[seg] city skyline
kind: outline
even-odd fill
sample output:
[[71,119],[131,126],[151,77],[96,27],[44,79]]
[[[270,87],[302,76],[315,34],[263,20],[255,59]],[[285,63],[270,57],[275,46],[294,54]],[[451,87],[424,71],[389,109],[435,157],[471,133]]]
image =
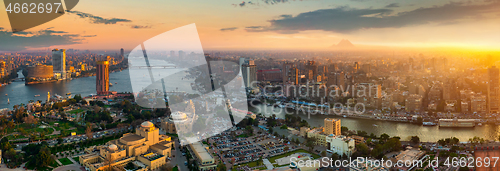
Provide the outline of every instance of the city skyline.
[[[475,50],[498,51],[498,18],[499,13],[496,9],[500,6],[500,1],[435,1],[403,2],[391,0],[381,2],[368,0],[364,1],[345,0],[332,2],[328,1],[235,1],[225,0],[216,2],[199,1],[195,2],[167,2],[82,1],[71,11],[54,20],[20,33],[12,34],[6,13],[0,13],[1,51],[15,51],[51,48],[104,50],[124,48],[131,49],[142,42],[161,33],[193,23],[196,24],[204,50],[332,50],[331,46],[335,45],[344,39],[351,41],[357,48],[378,49],[385,47],[406,48],[443,48]],[[120,10],[106,8],[109,6],[119,6]],[[135,8],[141,6],[149,8]],[[134,10],[138,13],[129,13]]]

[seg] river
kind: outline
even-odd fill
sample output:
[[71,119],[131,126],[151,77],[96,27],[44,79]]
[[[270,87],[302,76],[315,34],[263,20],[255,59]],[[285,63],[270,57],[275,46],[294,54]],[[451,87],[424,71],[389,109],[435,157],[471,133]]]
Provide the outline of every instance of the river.
[[[297,114],[294,112],[288,112],[299,116],[307,121],[311,127],[318,127],[323,126],[325,118],[330,117],[341,119],[341,125],[346,127],[350,130],[360,130],[365,131],[369,134],[373,133],[378,136],[385,133],[391,136],[398,136],[402,138],[402,140],[409,140],[410,137],[415,135],[419,137],[421,141],[435,142],[436,141],[443,138],[456,137],[462,142],[468,141],[469,138],[473,138],[475,136],[491,140],[498,140],[498,136],[500,135],[500,126],[489,124],[485,124],[482,126],[477,126],[473,128],[441,128],[437,126],[424,126],[407,123],[395,122],[378,120],[374,120],[354,118],[345,118],[341,116],[329,115],[315,115]],[[248,108],[254,111],[262,113],[266,116],[270,116],[273,114],[280,118],[284,118],[286,114],[283,109],[262,104],[258,104]]]
[[[495,141],[500,134],[500,126],[486,124],[472,128],[440,128],[436,126],[423,126],[406,123],[402,123],[376,120],[336,117],[341,119],[342,126],[346,126],[351,130],[362,130],[368,132],[368,134],[373,133],[378,136],[383,133],[387,133],[391,136],[398,136],[407,141],[410,136],[419,136],[422,141],[436,141],[442,138],[448,138],[454,136],[458,138],[462,141],[466,141],[470,138],[477,136]],[[34,85],[25,85],[24,82],[17,81],[5,86],[0,87],[0,109],[5,108],[11,109],[16,104],[27,103],[31,100],[40,100],[45,101],[48,91],[52,95],[58,94],[66,97],[66,93],[79,94],[85,96],[96,93],[95,81],[96,76],[88,77],[76,78],[72,80],[68,80]],[[136,83],[140,80],[145,79],[150,81],[144,81],[144,85],[135,84],[139,88],[146,86],[151,83],[149,77],[143,77],[148,72],[131,69],[127,69],[122,71],[110,73],[110,82],[114,84],[109,90],[120,92],[132,92],[133,90],[130,79],[130,72],[134,74],[134,83]],[[284,118],[285,114],[283,110],[264,105],[256,105],[253,109],[260,109],[264,115],[269,116],[276,113],[277,117]],[[312,126],[318,127],[323,125],[323,119],[328,116],[322,115],[313,115],[309,116],[301,114],[300,116],[307,121]],[[166,80],[166,87],[167,91],[178,89],[181,91],[189,89],[190,85],[180,85],[182,81],[174,83]],[[159,78],[161,72],[165,73],[178,72],[183,69],[154,69],[153,74]],[[23,77],[22,73],[19,73],[19,77]],[[6,103],[8,98],[11,104]],[[33,97],[36,95],[41,95],[38,97]],[[161,62],[152,62],[156,64]]]

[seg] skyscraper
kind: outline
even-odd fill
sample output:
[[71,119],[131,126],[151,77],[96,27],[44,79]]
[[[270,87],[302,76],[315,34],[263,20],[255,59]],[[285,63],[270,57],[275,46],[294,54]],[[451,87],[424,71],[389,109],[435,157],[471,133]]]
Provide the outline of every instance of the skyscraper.
[[184,53],[181,49],[178,53],[178,57],[181,58],[185,57],[185,51]]
[[[253,60],[244,60],[244,62],[241,66],[241,70],[243,78],[245,85],[245,87],[251,87],[252,83],[256,81],[257,81],[257,70]],[[241,62],[241,57],[240,60]]]
[[341,135],[341,120],[339,119],[329,118],[325,118],[324,121],[324,133],[327,135],[333,134],[334,135]]
[[355,61],[354,66],[353,70],[354,68],[354,73],[357,73],[359,71],[360,67],[358,62],[356,62]]
[[53,71],[55,75],[60,75],[61,80],[62,79],[66,79],[66,67],[65,62],[66,56],[65,49],[55,49],[53,50],[52,51],[52,59]]
[[488,112],[491,113],[495,113],[499,112],[500,102],[500,85],[499,80],[500,76],[499,73],[499,69],[494,66],[490,67],[492,68],[488,68],[488,75],[489,79],[488,84]]
[[0,61],[0,77],[4,77],[8,75],[7,73],[7,69],[6,62],[4,61]]
[[318,74],[318,67],[315,61],[307,61],[305,68],[306,70],[305,74],[307,78],[308,81],[316,81],[316,79],[315,79]]
[[282,72],[283,76],[283,85],[285,85],[288,83],[292,83],[295,85],[299,84],[298,77],[298,70],[294,65],[293,63],[289,63],[287,62],[283,64]]
[[96,90],[98,95],[108,94],[109,90],[109,61],[97,61],[96,74]]
[[120,61],[124,60],[124,50],[122,47],[120,50],[120,55],[119,59]]

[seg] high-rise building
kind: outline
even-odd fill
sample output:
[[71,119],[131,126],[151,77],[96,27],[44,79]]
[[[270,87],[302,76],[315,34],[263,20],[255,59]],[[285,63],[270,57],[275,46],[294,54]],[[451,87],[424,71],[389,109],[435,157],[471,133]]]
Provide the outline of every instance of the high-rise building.
[[354,65],[353,70],[354,68],[354,73],[357,73],[359,71],[360,67],[358,62],[355,62]]
[[96,88],[97,94],[101,95],[104,94],[108,94],[109,90],[109,61],[97,61],[96,72]]
[[282,70],[283,78],[283,85],[285,85],[289,83],[293,83],[295,85],[299,84],[299,81],[298,70],[294,65],[293,63],[284,63],[283,66]]
[[181,58],[185,57],[185,51],[184,53],[181,49],[178,53],[178,57]]
[[171,50],[173,51],[170,51],[170,57],[174,57],[175,55],[175,51]]
[[447,79],[443,84],[443,100],[457,100],[458,98],[457,88],[457,84],[456,80],[452,79]]
[[330,87],[333,85],[335,85],[339,87],[340,88],[346,88],[345,85],[345,74],[342,72],[333,72],[328,75],[328,77],[327,86]]
[[0,77],[4,77],[8,75],[7,73],[7,69],[6,62],[4,61],[0,61]]
[[341,135],[341,121],[340,119],[330,118],[325,118],[324,121],[324,133],[327,135],[332,135],[330,134],[337,135]]
[[315,61],[307,61],[305,68],[306,70],[305,74],[307,78],[308,81],[316,81],[315,79],[318,74],[318,67]]
[[405,102],[405,107],[406,111],[411,112],[419,112],[422,106],[422,96],[417,94],[413,94],[409,95]]
[[120,50],[120,54],[119,59],[120,61],[124,60],[124,50],[122,47]]
[[241,66],[241,70],[244,82],[246,87],[251,87],[253,82],[256,82],[257,80],[257,70],[253,60],[245,60],[245,61]]
[[61,79],[66,79],[66,65],[65,61],[66,57],[66,53],[65,49],[56,49],[52,50],[52,59],[53,71],[55,75],[58,74],[60,74]]
[[488,112],[491,113],[497,113],[499,112],[500,102],[500,85],[499,80],[500,76],[499,73],[499,69],[494,66],[490,67],[492,68],[488,68],[488,75],[489,79],[488,84],[488,95],[487,93],[488,99]]
[[257,80],[260,81],[270,81],[277,82],[282,80],[282,75],[284,75],[280,72],[283,72],[279,69],[269,69],[267,70],[258,70],[257,73]]
[[487,107],[486,96],[482,94],[478,93],[479,94],[474,94],[470,97],[471,101],[471,103],[470,108],[471,108],[470,112],[475,113],[482,113],[482,114],[486,113],[488,108]]

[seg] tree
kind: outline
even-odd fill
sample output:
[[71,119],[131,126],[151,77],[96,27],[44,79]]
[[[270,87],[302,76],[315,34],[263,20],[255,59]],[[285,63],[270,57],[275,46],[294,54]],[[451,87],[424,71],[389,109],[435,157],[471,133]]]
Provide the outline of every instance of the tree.
[[215,170],[220,171],[227,171],[225,164],[224,164],[221,162],[220,161],[217,165],[217,169]]
[[363,143],[360,143],[356,145],[356,153],[361,156],[364,157],[368,156],[370,153],[370,149],[367,145]]
[[384,133],[380,136],[380,138],[383,142],[384,141],[388,140],[390,137],[388,134]]
[[[446,143],[444,139],[440,139],[439,141],[438,139],[438,144],[442,146],[446,145]],[[472,143],[472,142],[471,141],[471,143]]]
[[412,136],[410,140],[413,144],[417,144],[420,143],[420,140],[418,136]]
[[309,147],[309,151],[312,151],[315,145],[314,142],[315,144],[316,138],[312,137],[310,138],[308,138],[306,142],[306,147]]
[[93,132],[92,134],[91,124],[89,123],[87,123],[86,127],[86,131],[85,132],[88,139],[89,140],[93,138]]
[[346,134],[349,130],[347,127],[341,126],[341,132],[342,134]]
[[322,157],[326,157],[327,153],[326,155],[326,151],[322,151],[321,154]]
[[253,131],[254,131],[252,127],[253,126],[248,125],[245,129],[246,133],[247,131],[248,136],[252,136],[253,135]]
[[159,169],[162,171],[171,171],[172,170],[172,166],[171,168],[170,164],[166,164],[164,165]]

